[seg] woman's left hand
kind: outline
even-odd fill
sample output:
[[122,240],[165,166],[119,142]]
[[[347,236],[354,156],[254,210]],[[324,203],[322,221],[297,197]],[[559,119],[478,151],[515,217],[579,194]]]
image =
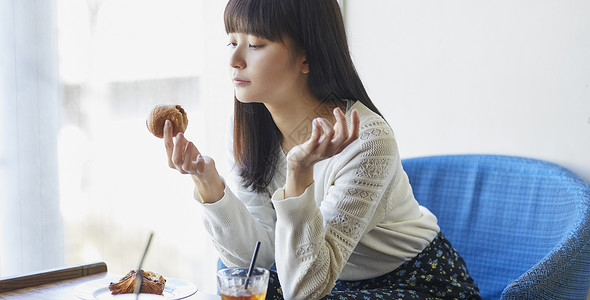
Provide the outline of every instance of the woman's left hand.
[[352,126],[349,132],[345,116],[340,108],[335,108],[334,113],[336,123],[332,126],[329,121],[323,118],[317,118],[312,121],[312,131],[311,136],[305,143],[295,146],[288,152],[287,157],[288,170],[287,171],[287,182],[285,188],[286,197],[300,195],[313,181],[313,167],[317,162],[331,157],[339,153],[346,147],[358,138],[359,132],[359,120],[358,113],[355,109],[351,113],[351,118]]

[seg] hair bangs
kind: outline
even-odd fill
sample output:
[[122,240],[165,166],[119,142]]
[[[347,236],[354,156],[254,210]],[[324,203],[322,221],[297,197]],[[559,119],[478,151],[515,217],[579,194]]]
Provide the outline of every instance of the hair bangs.
[[275,42],[283,42],[283,36],[291,36],[294,31],[293,24],[289,24],[290,18],[286,17],[294,12],[288,10],[284,1],[269,0],[230,0],[225,8],[224,19],[226,33],[241,33],[254,35]]

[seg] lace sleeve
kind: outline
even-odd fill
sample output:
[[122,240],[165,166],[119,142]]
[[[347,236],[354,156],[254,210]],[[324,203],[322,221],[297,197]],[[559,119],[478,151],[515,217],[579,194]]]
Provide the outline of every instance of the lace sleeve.
[[[274,195],[273,200],[277,214],[276,237],[276,254],[277,268],[285,297],[296,299],[319,298],[330,292],[352,252],[367,229],[386,188],[390,186],[398,165],[399,157],[391,128],[381,119],[375,119],[360,125],[359,138],[331,161],[328,187],[323,199],[315,199],[313,190],[316,183],[308,188],[301,196],[282,200],[280,191]],[[321,201],[320,208],[316,205]]]

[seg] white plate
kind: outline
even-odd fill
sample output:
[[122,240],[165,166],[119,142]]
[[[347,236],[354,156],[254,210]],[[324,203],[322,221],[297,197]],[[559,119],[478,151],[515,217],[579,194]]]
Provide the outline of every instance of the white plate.
[[[77,297],[86,300],[91,300],[114,299],[108,287],[111,282],[118,282],[122,276],[110,276],[105,278],[84,283],[76,287],[74,292]],[[166,278],[166,283],[163,294],[164,298],[170,300],[182,299],[190,296],[196,293],[198,289],[194,284],[182,280],[171,278]]]

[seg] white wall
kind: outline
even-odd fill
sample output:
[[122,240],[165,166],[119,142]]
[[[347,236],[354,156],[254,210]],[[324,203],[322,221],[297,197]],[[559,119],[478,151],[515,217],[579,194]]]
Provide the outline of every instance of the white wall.
[[590,183],[590,1],[515,1],[511,0],[489,1],[439,1],[345,0],[345,10],[351,50],[357,67],[371,97],[396,132],[402,157],[441,154],[470,153],[502,154],[530,157],[550,161],[569,168]]

